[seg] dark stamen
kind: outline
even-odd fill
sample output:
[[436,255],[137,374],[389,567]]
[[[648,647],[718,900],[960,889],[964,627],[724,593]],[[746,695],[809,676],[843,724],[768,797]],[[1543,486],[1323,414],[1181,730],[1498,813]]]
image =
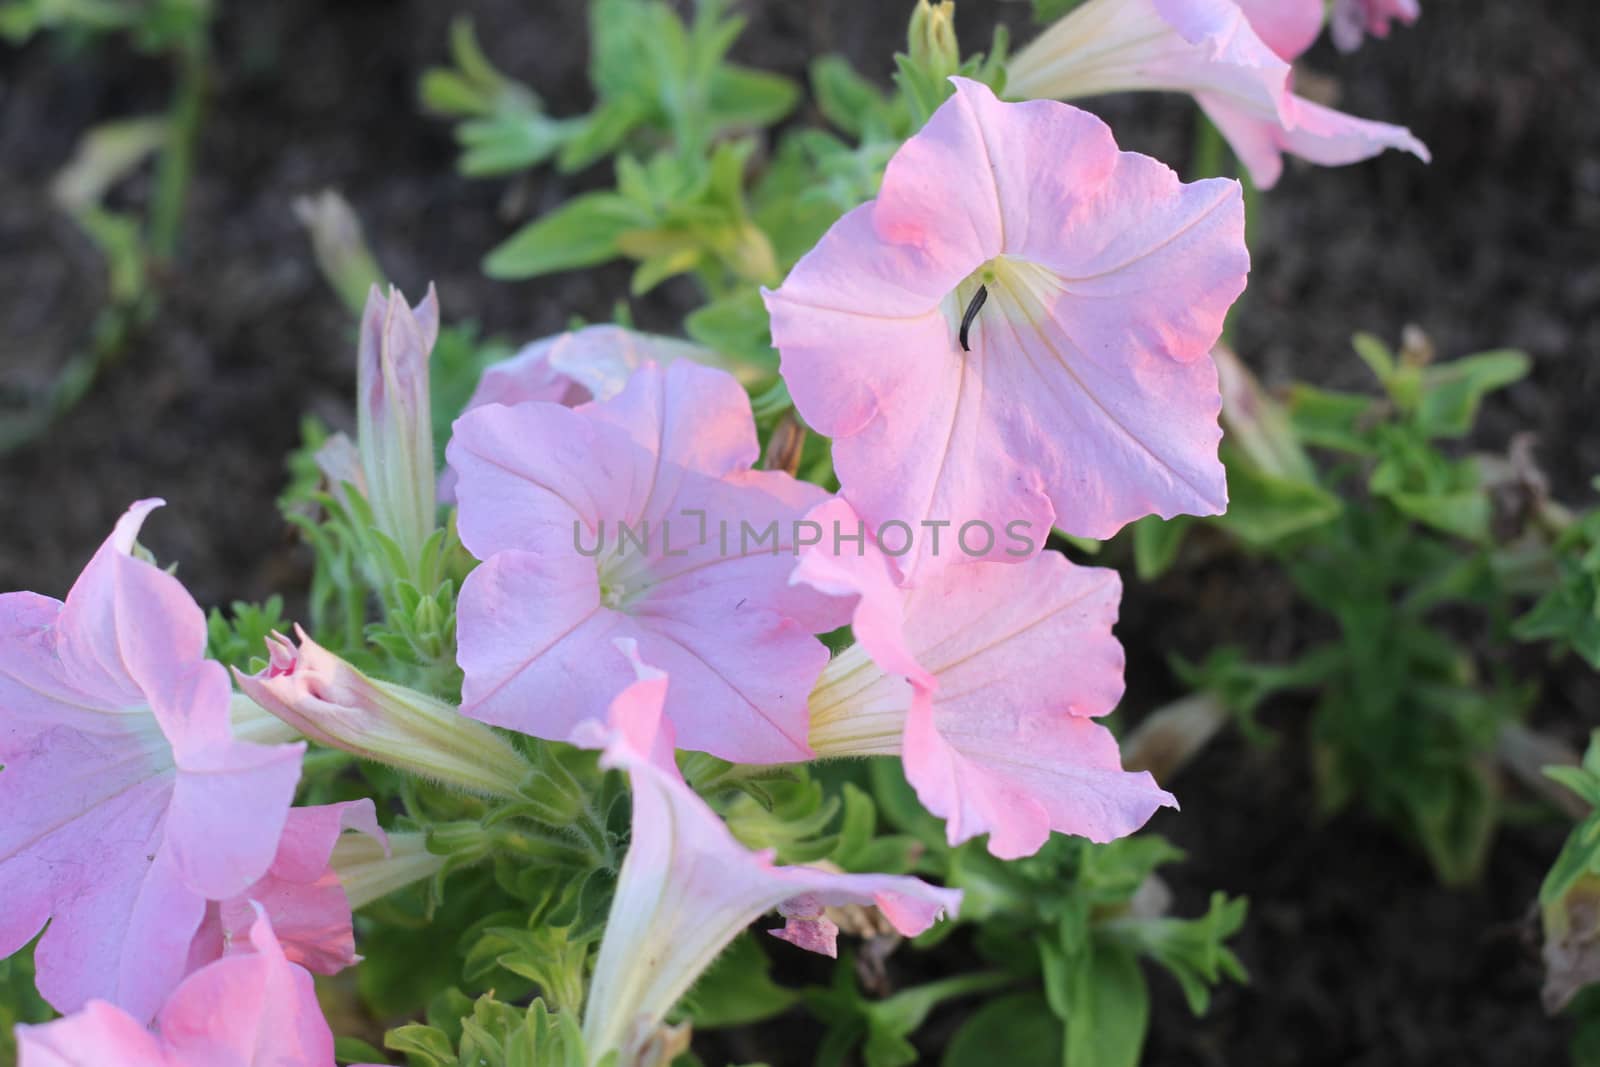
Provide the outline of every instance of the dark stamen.
[[960,325],[959,338],[963,351],[970,351],[968,336],[969,329],[976,316],[987,300],[987,287],[981,284],[967,307]]

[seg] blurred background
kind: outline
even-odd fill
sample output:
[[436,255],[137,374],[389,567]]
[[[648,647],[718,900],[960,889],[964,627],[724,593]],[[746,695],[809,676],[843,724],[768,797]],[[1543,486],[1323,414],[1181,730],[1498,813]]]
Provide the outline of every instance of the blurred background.
[[[629,283],[625,264],[511,284],[485,279],[480,260],[518,224],[612,178],[608,166],[490,181],[462,178],[450,127],[418,106],[419,75],[447,59],[451,19],[469,14],[494,65],[535,89],[556,116],[588,108],[585,4],[450,0],[236,3],[218,3],[199,82],[191,183],[176,207],[160,208],[161,175],[146,168],[107,194],[111,206],[176,211],[173,248],[141,278],[120,277],[51,192],[92,126],[169,107],[176,64],[122,36],[43,35],[0,49],[0,585],[60,595],[131,499],[160,495],[170,502],[144,536],[206,606],[286,592],[292,618],[310,563],[274,506],[306,412],[337,428],[353,427],[354,333],[350,314],[320,275],[294,201],[330,187],[348,198],[385,273],[414,298],[435,282],[446,314],[515,344],[559,330],[576,318],[606,321]],[[1253,276],[1234,323],[1234,347],[1269,387],[1295,381],[1366,390],[1371,376],[1349,350],[1356,329],[1396,341],[1409,323],[1422,328],[1442,358],[1503,346],[1528,352],[1532,373],[1487,400],[1469,446],[1502,454],[1523,433],[1557,500],[1592,508],[1600,445],[1600,16],[1591,0],[1425,0],[1422,21],[1342,57],[1323,41],[1303,61],[1302,84],[1354,114],[1407,125],[1433,150],[1431,167],[1395,152],[1347,169],[1290,168],[1252,216]],[[1497,837],[1481,880],[1467,888],[1443,889],[1418,852],[1357,811],[1323,825],[1305,780],[1305,699],[1282,698],[1262,711],[1279,735],[1265,746],[1231,733],[1206,750],[1175,788],[1185,809],[1154,824],[1190,856],[1169,878],[1181,911],[1193,913],[1213,888],[1251,898],[1251,919],[1235,943],[1253,981],[1221,989],[1205,1019],[1193,1020],[1175,984],[1158,977],[1146,1064],[1542,1064],[1563,1062],[1570,1028],[1540,1010],[1538,936],[1529,910],[1569,824],[1538,820]],[[1183,693],[1168,658],[1203,659],[1221,637],[1271,659],[1321,635],[1275,567],[1203,551],[1153,583],[1131,583],[1119,632],[1129,649],[1129,717]],[[738,3],[749,24],[732,57],[803,81],[811,58],[834,51],[886,86],[910,5],[823,0],[803,3]],[[1184,167],[1196,132],[1194,105],[1179,95],[1091,100],[1124,145]],[[1585,663],[1530,654],[1524,666],[1540,683],[1532,718],[1547,733],[1579,747],[1600,711],[1600,688]],[[673,334],[696,296],[682,277],[630,303],[639,327]],[[963,0],[956,19],[964,41],[981,46],[997,18],[1030,36],[1027,5]],[[110,321],[102,311],[128,288],[158,296],[154,312]],[[64,375],[85,378],[82,398],[47,420]],[[88,382],[83,352],[109,353]]]

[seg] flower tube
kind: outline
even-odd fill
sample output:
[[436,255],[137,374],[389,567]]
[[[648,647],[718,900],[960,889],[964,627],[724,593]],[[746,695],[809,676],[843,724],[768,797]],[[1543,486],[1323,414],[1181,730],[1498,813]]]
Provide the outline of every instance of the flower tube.
[[583,1035],[592,1058],[617,1050],[625,1067],[641,1064],[641,1051],[650,1047],[666,1014],[722,950],[742,930],[761,915],[776,908],[787,922],[773,934],[802,948],[832,955],[835,930],[822,909],[843,904],[875,905],[902,935],[914,936],[959,907],[960,891],[932,887],[912,877],[834,873],[813,868],[775,866],[770,852],[752,852],[738,842],[718,816],[684,782],[673,760],[673,726],[664,716],[668,676],[639,662],[634,645],[624,643],[622,652],[633,660],[639,677],[613,702],[608,729],[592,723],[579,734],[585,744],[604,747],[602,765],[627,771],[633,787],[633,827],[587,1000]]

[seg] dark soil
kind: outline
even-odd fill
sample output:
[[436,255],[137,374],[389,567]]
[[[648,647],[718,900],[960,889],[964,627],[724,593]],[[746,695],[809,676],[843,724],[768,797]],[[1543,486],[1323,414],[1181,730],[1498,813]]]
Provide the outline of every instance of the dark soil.
[[[448,127],[418,114],[415,85],[422,68],[443,59],[449,17],[470,11],[497,63],[534,86],[558,114],[586,107],[582,5],[289,0],[222,6],[209,106],[180,254],[163,277],[161,313],[104,373],[86,399],[34,443],[0,459],[0,586],[60,594],[130,500],[160,494],[173,505],[151,522],[146,540],[206,604],[301,588],[307,563],[273,509],[302,411],[347,425],[353,382],[353,324],[317,274],[290,205],[296,196],[334,186],[353,202],[388,274],[411,294],[436,281],[448,314],[517,340],[553,332],[575,315],[606,319],[627,281],[620,267],[511,286],[485,282],[478,260],[520,217],[549,207],[604,173],[506,184],[459,179]],[[1345,170],[1292,167],[1254,219],[1255,267],[1234,340],[1270,383],[1299,378],[1360,388],[1365,374],[1346,341],[1356,328],[1393,338],[1407,322],[1422,325],[1446,357],[1509,344],[1534,356],[1532,377],[1489,402],[1475,445],[1495,450],[1530,429],[1559,496],[1588,506],[1600,452],[1600,19],[1589,0],[1428,0],[1421,24],[1345,58],[1320,45],[1307,65],[1337,78],[1346,110],[1407,124],[1433,148],[1431,168],[1398,154]],[[1269,752],[1225,737],[1175,783],[1185,809],[1156,823],[1192,857],[1171,871],[1181,911],[1198,912],[1212,888],[1251,897],[1251,921],[1237,943],[1254,981],[1221,992],[1205,1020],[1192,1020],[1173,983],[1159,976],[1147,1065],[1542,1065],[1562,1062],[1566,1031],[1539,1010],[1537,957],[1525,937],[1526,911],[1563,835],[1558,823],[1504,830],[1481,886],[1447,892],[1403,841],[1355,816],[1317,825],[1296,706],[1267,709],[1285,739]],[[90,124],[161,108],[170,78],[163,64],[114,46],[72,51],[47,40],[0,54],[0,419],[81,345],[106,287],[92,249],[49,206],[46,187]],[[1130,582],[1122,633],[1129,646],[1131,714],[1177,693],[1165,656],[1201,656],[1220,636],[1268,655],[1289,656],[1302,642],[1283,582],[1269,567],[1212,559],[1149,587]],[[809,56],[840,50],[865,71],[885,73],[902,31],[905,4],[745,4],[751,23],[740,57],[799,76]],[[1149,97],[1097,103],[1125,145],[1183,163],[1195,123],[1185,100]],[[1591,676],[1565,666],[1549,674],[1537,721],[1574,740],[1596,723]],[[672,331],[693,293],[670,284],[633,307],[641,325]],[[972,42],[988,37],[989,5],[967,0],[961,25]],[[1023,4],[1004,4],[1002,16],[1021,27]]]

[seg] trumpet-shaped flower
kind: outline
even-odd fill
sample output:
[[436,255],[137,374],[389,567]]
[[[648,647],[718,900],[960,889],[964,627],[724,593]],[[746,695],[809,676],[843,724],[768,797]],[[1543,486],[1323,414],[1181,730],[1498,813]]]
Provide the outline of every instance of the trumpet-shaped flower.
[[290,961],[318,974],[334,974],[357,962],[352,924],[352,904],[340,877],[330,864],[335,849],[345,830],[355,830],[372,838],[382,850],[388,847],[372,799],[290,809],[275,858],[266,875],[231,900],[211,903],[190,951],[190,971],[225,955],[254,950],[255,944],[248,934],[258,921],[257,906],[263,909]]
[[[1116,571],[1075,566],[1058,553],[1046,552],[1020,565],[978,564],[947,569],[910,589],[901,587],[878,550],[835,553],[822,544],[804,551],[793,578],[835,595],[857,597],[853,626],[858,643],[831,661],[812,696],[811,746],[821,756],[900,754],[909,780],[927,809],[945,818],[951,845],[988,832],[990,852],[1008,859],[1033,853],[1055,830],[1104,842],[1134,832],[1160,807],[1176,805],[1147,772],[1124,772],[1114,736],[1091,718],[1111,711],[1123,693],[1123,650],[1111,633],[1121,592]],[[824,504],[813,517],[826,526],[854,519],[844,500]]]
[[1354,163],[1394,147],[1428,160],[1427,148],[1403,127],[1353,118],[1294,95],[1289,62],[1314,41],[1313,18],[1321,19],[1321,0],[1088,0],[1053,25],[1016,55],[1008,67],[1007,93],[1013,96],[1073,99],[1109,92],[1143,90],[1187,92],[1193,96],[1234,148],[1258,186],[1266,189],[1279,180],[1284,152],[1327,166]]
[[418,567],[425,543],[436,528],[437,497],[428,364],[439,330],[439,307],[434,289],[413,309],[396,290],[384,297],[375,285],[370,292],[360,328],[357,374],[358,443],[366,494],[377,529],[392,540],[409,566]]
[[303,744],[260,746],[235,741],[230,728],[230,688],[222,665],[203,659],[207,630],[202,612],[175,578],[131,554],[138,529],[159,500],[133,504],[62,602],[25,592],[0,595],[0,854],[0,957],[17,951],[50,922],[35,952],[39,992],[60,1011],[73,1012],[95,998],[113,1002],[143,1021],[184,975],[188,949],[209,900],[230,899],[268,872],[298,778]]
[[615,399],[572,409],[549,403],[480,406],[458,420],[448,455],[459,478],[461,540],[483,563],[465,581],[458,606],[459,662],[465,674],[463,712],[477,719],[546,738],[565,741],[584,720],[603,720],[610,702],[632,679],[632,670],[613,644],[616,638],[634,638],[645,655],[671,671],[676,685],[666,708],[684,745],[740,762],[777,762],[807,758],[805,698],[828,656],[813,634],[834,628],[846,617],[835,601],[788,585],[797,521],[826,494],[779,472],[749,470],[758,449],[748,399],[733,377],[683,360],[664,369],[646,364]]
[[669,1010],[729,942],[755,919],[776,908],[787,923],[773,934],[800,947],[832,955],[835,929],[822,913],[825,906],[874,905],[906,937],[923,932],[943,914],[954,914],[960,902],[960,891],[933,887],[909,876],[834,873],[807,867],[775,866],[770,852],[752,852],[739,843],[712,809],[687,786],[673,761],[673,729],[662,710],[668,699],[668,676],[639,662],[632,644],[622,644],[639,677],[612,704],[608,729],[592,722],[580,731],[580,742],[605,749],[601,764],[628,772],[633,790],[632,834],[597,961],[584,1022],[585,1040],[593,1057],[620,1049],[624,1065],[651,1038]]
[[[1155,159],[1118,151],[1108,127],[1087,112],[1049,101],[1003,104],[983,85],[957,78],[955,93],[889,162],[878,198],[844,216],[767,299],[784,377],[805,421],[835,439],[833,455],[845,496],[875,530],[887,523],[987,523],[991,532],[1023,522],[1041,542],[1053,523],[1074,534],[1104,538],[1143,514],[1218,514],[1226,505],[1225,473],[1217,458],[1219,394],[1208,352],[1248,272],[1238,183],[1218,179],[1185,184]],[[902,562],[908,576],[939,553],[925,537]],[[1002,538],[994,537],[987,555],[1001,559]]]
[[321,1012],[310,975],[287,958],[267,917],[258,911],[248,934],[255,952],[217,960],[183,980],[161,1007],[152,1030],[117,1006],[101,1000],[90,1001],[78,1014],[46,1024],[16,1028],[21,1067],[334,1067],[334,1038]]
[[297,626],[298,647],[276,632],[267,640],[271,659],[256,676],[234,671],[241,689],[260,706],[312,740],[431,779],[483,794],[515,796],[531,768],[513,746],[487,727],[465,718],[454,708],[423,692],[370,678],[314,641]]

